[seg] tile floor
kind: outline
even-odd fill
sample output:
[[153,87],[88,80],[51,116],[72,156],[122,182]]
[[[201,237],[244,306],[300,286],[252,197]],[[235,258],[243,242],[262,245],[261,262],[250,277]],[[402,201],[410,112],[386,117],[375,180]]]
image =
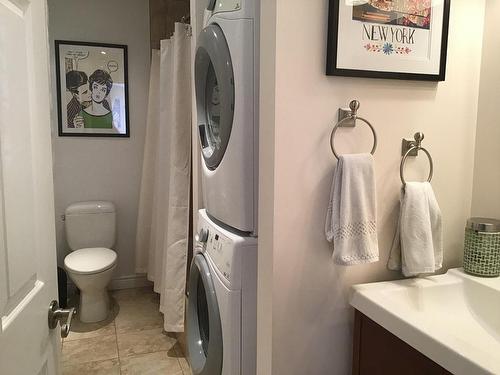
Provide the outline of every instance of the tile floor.
[[69,336],[62,341],[62,375],[68,375],[136,375],[154,375],[158,374],[171,375],[192,375],[187,362],[175,337],[164,333],[162,327],[162,316],[159,312],[159,296],[149,288],[120,290],[112,292],[112,311],[108,319],[104,322],[89,324],[81,323],[76,316]]

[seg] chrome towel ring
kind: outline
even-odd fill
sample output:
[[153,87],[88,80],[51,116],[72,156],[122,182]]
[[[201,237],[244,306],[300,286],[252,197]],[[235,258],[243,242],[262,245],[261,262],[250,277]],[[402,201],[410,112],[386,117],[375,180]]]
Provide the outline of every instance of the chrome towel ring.
[[339,156],[335,149],[334,144],[334,140],[336,132],[339,127],[346,127],[347,122],[351,120],[360,120],[367,124],[371,130],[373,134],[374,139],[374,143],[372,149],[370,153],[374,156],[377,146],[377,135],[375,130],[371,123],[365,119],[361,117],[357,116],[357,112],[360,106],[360,102],[356,100],[352,100],[349,105],[350,109],[350,113],[347,114],[346,117],[337,122],[337,123],[332,130],[330,138],[330,144],[332,152],[337,159],[339,159]]
[[400,166],[400,175],[401,181],[404,186],[406,185],[406,181],[404,177],[404,170],[405,164],[409,155],[413,152],[423,151],[427,156],[429,161],[430,167],[429,175],[427,181],[427,182],[431,182],[433,175],[433,160],[429,152],[425,148],[421,146],[421,144],[424,138],[424,134],[420,132],[414,134],[415,141],[409,143],[410,146],[403,155]]

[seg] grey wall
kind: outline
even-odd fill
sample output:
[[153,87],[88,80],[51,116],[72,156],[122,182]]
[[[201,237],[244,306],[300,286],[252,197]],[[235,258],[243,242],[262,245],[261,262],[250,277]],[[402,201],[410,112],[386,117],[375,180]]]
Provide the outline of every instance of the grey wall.
[[116,250],[118,254],[118,264],[114,278],[134,274],[134,254],[138,205],[142,165],[144,140],[147,110],[150,58],[149,35],[149,2],[142,0],[49,0],[49,32],[51,44],[51,62],[53,82],[53,98],[56,98],[54,44],[55,39],[124,44],[128,45],[130,133],[130,139],[62,137],[57,136],[57,112],[55,100],[52,108],[54,163],[55,199],[58,260],[60,265],[67,252],[63,223],[60,218],[66,206],[75,201],[90,200],[109,200],[116,203],[118,226]]

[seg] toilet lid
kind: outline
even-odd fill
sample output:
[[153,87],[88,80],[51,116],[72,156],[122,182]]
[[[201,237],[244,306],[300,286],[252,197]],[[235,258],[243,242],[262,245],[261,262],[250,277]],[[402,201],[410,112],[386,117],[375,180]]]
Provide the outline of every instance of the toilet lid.
[[81,274],[89,274],[98,273],[106,270],[115,265],[117,259],[117,255],[113,250],[106,248],[85,248],[74,251],[65,257],[64,262],[66,269],[71,272]]

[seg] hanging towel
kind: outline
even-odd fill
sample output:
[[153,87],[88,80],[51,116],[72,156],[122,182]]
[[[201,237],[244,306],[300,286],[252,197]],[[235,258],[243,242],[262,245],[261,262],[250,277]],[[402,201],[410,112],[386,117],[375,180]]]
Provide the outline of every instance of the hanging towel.
[[352,265],[376,262],[379,258],[376,221],[376,200],[373,158],[371,154],[340,155],[334,174],[326,220],[325,231],[327,240],[333,243],[334,250],[333,255],[334,262],[341,265]]
[[400,216],[389,259],[388,268],[392,270],[402,270],[403,275],[408,277],[426,273],[432,273],[441,268],[443,259],[442,220],[440,209],[431,186],[429,182],[408,182],[401,193]]

